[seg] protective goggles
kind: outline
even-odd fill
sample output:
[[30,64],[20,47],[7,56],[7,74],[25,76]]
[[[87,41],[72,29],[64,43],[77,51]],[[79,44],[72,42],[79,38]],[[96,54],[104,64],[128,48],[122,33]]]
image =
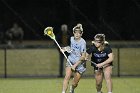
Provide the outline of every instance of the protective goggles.
[[95,43],[102,43],[104,41],[100,40],[94,40]]

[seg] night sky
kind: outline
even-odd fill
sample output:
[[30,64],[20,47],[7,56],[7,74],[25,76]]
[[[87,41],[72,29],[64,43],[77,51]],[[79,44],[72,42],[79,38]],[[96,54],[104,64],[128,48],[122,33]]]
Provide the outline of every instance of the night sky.
[[38,40],[49,39],[43,36],[43,31],[45,27],[50,26],[54,27],[54,33],[58,33],[60,30],[60,25],[64,23],[68,24],[70,32],[74,26],[78,23],[82,23],[83,24],[84,32],[83,38],[87,40],[93,39],[94,35],[98,33],[103,33],[105,34],[107,39],[112,40],[140,40],[140,4],[139,0],[0,0],[0,32],[4,32],[11,27],[14,22],[17,22],[23,29],[25,34],[24,39],[27,40]]

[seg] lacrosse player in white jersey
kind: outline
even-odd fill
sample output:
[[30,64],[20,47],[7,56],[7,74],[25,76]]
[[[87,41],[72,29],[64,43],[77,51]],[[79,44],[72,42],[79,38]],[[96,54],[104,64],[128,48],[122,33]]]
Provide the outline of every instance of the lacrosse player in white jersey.
[[82,37],[83,31],[82,24],[78,24],[73,28],[73,33],[75,35],[70,38],[70,48],[69,46],[65,47],[63,47],[61,51],[65,52],[66,51],[70,53],[68,57],[68,61],[70,61],[66,63],[65,74],[64,81],[63,79],[63,84],[62,93],[66,93],[66,92],[68,85],[70,79],[73,73],[74,73],[74,76],[72,81],[72,85],[70,87],[70,93],[74,93],[74,90],[77,86],[80,79],[82,75],[85,71],[86,69],[86,65],[84,61],[85,60],[86,52],[86,43],[84,39]]

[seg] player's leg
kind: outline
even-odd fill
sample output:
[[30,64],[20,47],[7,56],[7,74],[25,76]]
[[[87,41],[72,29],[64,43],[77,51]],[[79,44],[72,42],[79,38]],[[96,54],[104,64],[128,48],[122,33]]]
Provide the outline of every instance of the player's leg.
[[74,77],[72,83],[72,85],[70,87],[70,93],[74,93],[74,89],[77,87],[79,80],[80,82],[81,74],[77,72],[76,73],[75,71]]
[[71,67],[66,67],[66,74],[63,81],[63,86],[62,93],[66,93],[67,88],[70,78],[72,74]]
[[70,88],[70,93],[74,93],[74,89],[77,87],[78,83],[79,82],[81,77],[86,70],[86,66],[85,68],[86,65],[84,63],[83,65],[79,65],[76,69],[76,71],[74,75],[73,81],[72,82],[72,86]]
[[112,93],[112,85],[113,87],[112,82],[111,76],[112,72],[112,66],[108,66],[104,68],[104,76],[106,81],[108,92],[108,93]]
[[101,91],[102,87],[103,77],[103,71],[100,69],[96,70],[95,69],[95,74],[96,86],[97,93],[103,93]]

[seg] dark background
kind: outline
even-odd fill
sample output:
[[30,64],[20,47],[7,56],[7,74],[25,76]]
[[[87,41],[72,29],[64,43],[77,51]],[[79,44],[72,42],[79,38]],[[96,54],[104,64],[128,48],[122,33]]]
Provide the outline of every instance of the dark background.
[[40,40],[49,39],[48,37],[44,37],[43,35],[43,31],[45,27],[50,26],[54,27],[54,33],[58,33],[60,29],[60,25],[64,23],[68,24],[70,30],[72,31],[72,27],[76,25],[78,23],[83,23],[84,33],[83,37],[87,40],[89,40],[93,39],[94,35],[97,33],[104,33],[106,36],[108,40],[131,40],[135,41],[140,40],[140,36],[139,38],[140,32],[140,1],[138,0],[0,0],[0,31],[4,33],[7,29],[11,28],[13,23],[16,22],[23,28],[25,34],[24,37],[25,40]]

